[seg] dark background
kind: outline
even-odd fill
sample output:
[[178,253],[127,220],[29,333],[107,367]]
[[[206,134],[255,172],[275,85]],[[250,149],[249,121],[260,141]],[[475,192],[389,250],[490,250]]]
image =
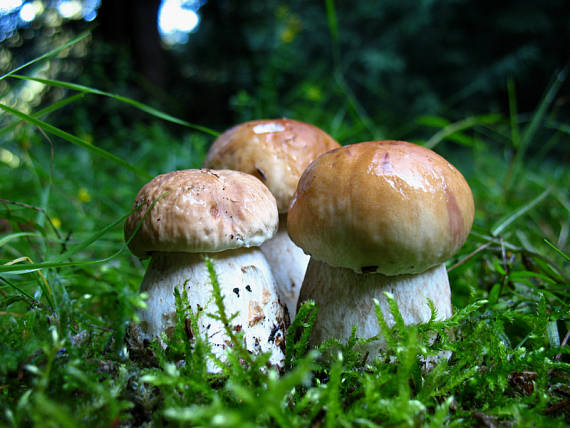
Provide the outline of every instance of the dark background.
[[[320,125],[345,142],[376,138],[402,138],[422,136],[416,119],[423,115],[440,116],[452,121],[471,115],[497,112],[508,114],[507,80],[513,79],[518,113],[529,114],[537,107],[554,76],[569,64],[570,18],[565,0],[530,1],[526,0],[494,2],[461,0],[445,1],[389,0],[375,3],[367,0],[340,1],[322,2],[221,1],[189,2],[198,7],[201,22],[185,44],[166,46],[161,40],[156,24],[160,0],[101,0],[95,20],[61,19],[55,24],[50,21],[58,1],[44,0],[45,10],[30,25],[6,26],[8,15],[2,16],[4,34],[0,49],[11,53],[1,64],[5,72],[90,28],[93,34],[80,45],[59,56],[62,66],[52,65],[48,77],[72,81],[133,98],[191,122],[221,130],[241,121],[264,117],[292,117]],[[58,120],[78,133],[98,134],[124,131],[145,117],[115,101],[88,97],[79,105],[61,114]],[[552,108],[558,120],[568,117],[567,83],[563,85]],[[53,102],[62,92],[46,90],[33,99],[34,106]],[[3,83],[2,92],[8,91],[7,83]]]

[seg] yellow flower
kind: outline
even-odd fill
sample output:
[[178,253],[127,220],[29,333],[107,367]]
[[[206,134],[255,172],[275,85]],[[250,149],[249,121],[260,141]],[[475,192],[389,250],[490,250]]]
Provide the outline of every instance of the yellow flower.
[[62,223],[60,219],[57,217],[51,218],[53,226],[56,228],[60,228]]
[[288,43],[292,42],[295,38],[297,33],[290,28],[285,28],[281,33],[280,37],[282,42],[284,43]]
[[86,188],[83,187],[79,189],[78,194],[77,196],[80,202],[90,202],[91,200],[91,196]]
[[313,101],[320,101],[322,98],[322,92],[320,88],[314,85],[309,85],[305,90],[305,96],[308,100]]
[[290,43],[296,38],[298,34],[302,29],[302,22],[296,15],[292,15],[287,18],[286,22],[285,27],[280,33],[280,40],[284,43]]

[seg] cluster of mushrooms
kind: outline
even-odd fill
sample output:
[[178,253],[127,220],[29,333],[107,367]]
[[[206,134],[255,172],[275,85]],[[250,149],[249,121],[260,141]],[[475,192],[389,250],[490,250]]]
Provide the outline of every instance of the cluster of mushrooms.
[[[294,120],[278,119],[247,122],[227,130],[211,146],[202,169],[176,171],[158,176],[145,185],[136,196],[133,212],[125,223],[125,234],[130,250],[138,257],[152,257],[140,289],[148,294],[147,307],[140,314],[142,330],[148,335],[158,337],[175,327],[175,287],[186,291],[192,310],[203,315],[199,317],[199,334],[206,335],[216,358],[224,362],[227,347],[231,345],[221,320],[207,315],[216,312],[205,255],[212,259],[228,314],[237,314],[231,320],[233,331],[243,332],[244,346],[251,353],[271,353],[270,364],[279,369],[284,365],[284,340],[289,320],[294,318],[298,306],[307,300],[313,300],[319,309],[311,338],[313,346],[331,338],[346,342],[356,324],[358,337],[367,338],[379,336],[374,300],[378,300],[387,323],[393,323],[385,292],[393,295],[406,324],[425,323],[431,316],[428,299],[434,303],[440,320],[451,316],[450,290],[445,263],[465,242],[473,222],[474,206],[471,190],[460,172],[444,159],[429,149],[404,141],[375,141],[342,146],[318,127]],[[384,340],[380,339],[365,344],[363,350],[372,358],[381,354]],[[216,364],[208,361],[208,369],[216,372]]]

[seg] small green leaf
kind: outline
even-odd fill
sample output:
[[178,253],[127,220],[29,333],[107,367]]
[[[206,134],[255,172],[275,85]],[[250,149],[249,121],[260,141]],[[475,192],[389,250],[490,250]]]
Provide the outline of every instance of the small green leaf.
[[501,284],[495,283],[497,284],[494,284],[489,293],[488,300],[490,305],[494,305],[498,301],[501,288]]

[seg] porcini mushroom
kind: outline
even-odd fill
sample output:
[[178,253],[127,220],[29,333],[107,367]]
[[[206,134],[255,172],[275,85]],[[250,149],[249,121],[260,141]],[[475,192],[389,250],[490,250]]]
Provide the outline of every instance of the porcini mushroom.
[[[289,210],[288,227],[292,240],[311,256],[298,303],[311,299],[317,303],[318,313],[311,340],[314,345],[332,337],[347,341],[355,324],[358,337],[369,338],[380,334],[373,299],[377,299],[389,325],[394,323],[385,296],[386,291],[393,295],[406,325],[429,321],[431,314],[427,299],[433,300],[440,320],[451,316],[450,290],[445,263],[465,242],[473,222],[474,204],[471,190],[461,173],[442,157],[430,150],[412,143],[397,141],[381,141],[349,145],[322,155],[307,168],[300,180]],[[370,357],[377,356],[383,347],[383,339],[363,346],[362,351],[370,352]]]
[[260,246],[270,264],[278,286],[279,295],[288,309],[291,319],[294,318],[300,287],[304,277],[309,257],[290,240],[286,228],[288,207],[300,177],[305,168],[321,154],[340,146],[335,140],[322,130],[312,125],[291,119],[274,119],[270,120],[256,120],[240,124],[226,131],[218,137],[209,150],[204,166],[209,168],[238,170],[254,175],[264,182],[276,198],[280,217],[279,228],[275,236]]
[[[213,261],[227,313],[239,315],[231,321],[233,330],[244,332],[244,344],[250,352],[272,352],[270,363],[279,368],[283,367],[284,355],[280,346],[284,339],[284,309],[278,300],[275,281],[265,258],[258,247],[275,233],[278,223],[278,214],[275,199],[265,186],[255,177],[241,172],[225,170],[218,171],[203,169],[177,171],[157,176],[138,192],[134,205],[138,208],[127,219],[124,231],[130,249],[138,257],[150,256],[151,260],[142,282],[141,291],[148,293],[147,307],[140,315],[143,331],[153,337],[174,328],[176,312],[174,294],[175,287],[186,290],[189,302],[194,312],[204,311],[199,318],[199,334],[207,335],[215,356],[224,361],[226,346],[231,346],[222,322],[206,315],[217,311],[212,298],[212,287],[204,257],[205,252]],[[213,361],[208,361],[208,369],[213,372],[218,371]]]

